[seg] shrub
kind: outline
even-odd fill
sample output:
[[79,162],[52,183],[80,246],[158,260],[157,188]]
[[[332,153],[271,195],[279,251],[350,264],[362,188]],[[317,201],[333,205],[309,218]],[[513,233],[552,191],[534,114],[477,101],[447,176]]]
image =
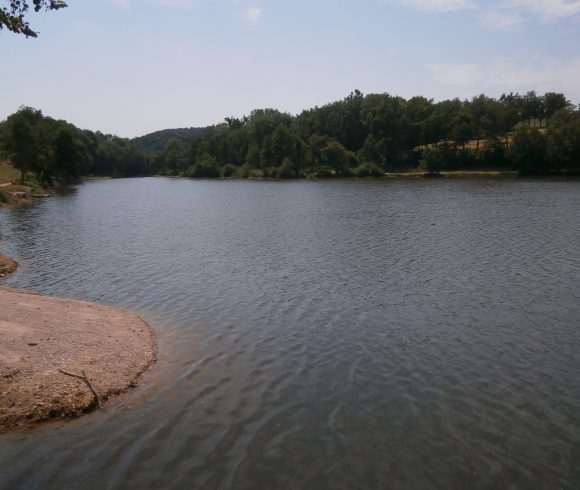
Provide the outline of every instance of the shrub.
[[262,170],[254,168],[251,168],[249,172],[249,178],[255,179],[259,179],[263,178],[263,174]]
[[334,174],[331,169],[323,167],[324,168],[320,168],[315,174],[315,177],[320,178],[330,178],[334,177]]
[[244,164],[238,168],[236,173],[236,177],[241,178],[249,178],[252,169],[248,164]]
[[231,164],[227,164],[222,167],[221,172],[221,177],[227,178],[231,177],[236,176],[238,169],[235,165]]
[[184,173],[184,177],[197,178],[215,178],[220,176],[220,169],[215,159],[209,155],[205,155],[194,165],[189,167]]
[[354,169],[354,174],[358,177],[379,177],[384,175],[383,171],[378,165],[370,163],[363,163]]
[[445,162],[444,157],[440,149],[436,148],[424,148],[420,162],[419,168],[427,171],[428,176],[438,176],[445,167]]
[[293,162],[290,158],[286,157],[283,161],[281,166],[277,170],[276,177],[282,179],[296,178],[296,173]]

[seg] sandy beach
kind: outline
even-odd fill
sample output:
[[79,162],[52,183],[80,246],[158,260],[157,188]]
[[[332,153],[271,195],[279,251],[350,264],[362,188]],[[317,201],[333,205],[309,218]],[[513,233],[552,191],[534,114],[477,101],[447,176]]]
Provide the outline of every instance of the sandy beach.
[[0,431],[30,427],[55,418],[74,417],[98,407],[97,396],[104,403],[110,398],[121,394],[138,383],[140,375],[156,361],[156,342],[154,333],[145,321],[138,317],[115,308],[82,301],[49,297],[34,293],[11,289],[0,289]]

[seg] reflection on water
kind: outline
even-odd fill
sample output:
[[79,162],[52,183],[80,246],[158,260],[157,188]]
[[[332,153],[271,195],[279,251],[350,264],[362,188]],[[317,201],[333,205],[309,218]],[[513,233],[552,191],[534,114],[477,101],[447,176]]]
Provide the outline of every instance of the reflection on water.
[[0,212],[0,247],[22,263],[20,271],[0,284],[102,302],[138,312],[159,332],[161,360],[137,391],[109,405],[106,412],[24,434],[0,436],[0,488],[140,488],[343,489],[579,488],[580,476],[580,182],[472,181],[213,182],[160,179],[87,182],[68,195]]

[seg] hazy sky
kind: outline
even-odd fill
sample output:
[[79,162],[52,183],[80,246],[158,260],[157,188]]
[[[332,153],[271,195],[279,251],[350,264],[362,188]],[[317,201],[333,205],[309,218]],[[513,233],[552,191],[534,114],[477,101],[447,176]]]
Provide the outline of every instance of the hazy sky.
[[356,88],[364,93],[383,92],[409,97],[419,94],[436,99],[473,96],[482,92],[495,97],[506,91],[562,91],[576,103],[580,102],[580,0],[150,0],[69,0],[69,7],[58,12],[29,14],[30,25],[41,34],[37,39],[27,39],[2,30],[0,37],[0,121],[23,105],[32,106],[53,117],[65,119],[80,127],[131,137],[166,128],[210,125],[230,115],[242,116],[255,108],[272,107],[294,113],[341,98]]

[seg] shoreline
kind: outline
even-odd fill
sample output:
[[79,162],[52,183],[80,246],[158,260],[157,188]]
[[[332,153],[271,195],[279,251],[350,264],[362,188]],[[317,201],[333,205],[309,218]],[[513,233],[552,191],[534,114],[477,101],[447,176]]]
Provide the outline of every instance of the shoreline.
[[119,309],[90,302],[46,296],[33,292],[0,287],[0,410],[0,433],[33,428],[52,420],[78,417],[97,408],[101,402],[118,396],[137,386],[141,376],[157,361],[157,345],[155,332],[142,318]]

